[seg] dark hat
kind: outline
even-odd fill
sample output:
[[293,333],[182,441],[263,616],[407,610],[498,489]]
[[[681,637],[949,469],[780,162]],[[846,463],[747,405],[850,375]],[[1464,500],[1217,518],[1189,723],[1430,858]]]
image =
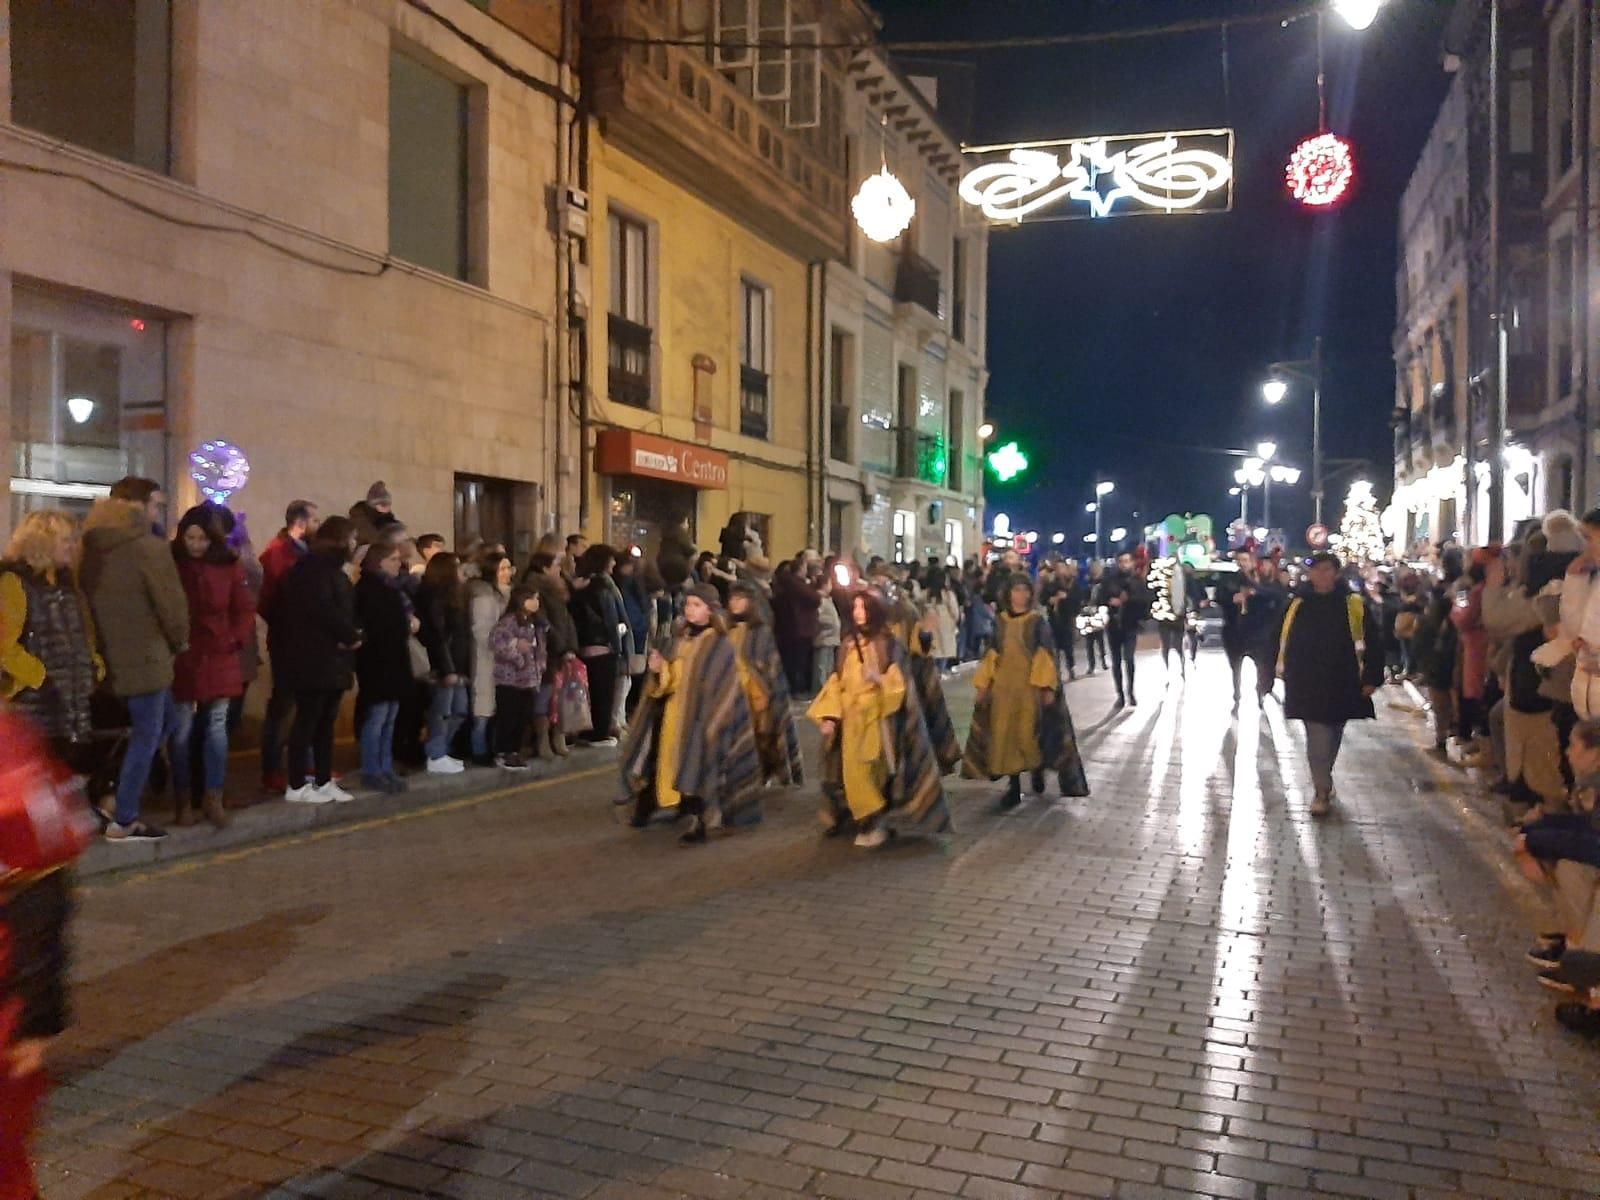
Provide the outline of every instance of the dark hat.
[[392,498],[385,482],[380,480],[372,484],[367,491],[365,499],[370,504],[392,504]]
[[721,607],[721,598],[716,588],[707,583],[697,583],[685,589],[684,594],[686,598],[692,596],[699,599],[714,610]]
[[1319,551],[1311,556],[1307,561],[1310,568],[1325,564],[1330,564],[1336,569],[1342,569],[1342,563],[1337,555],[1329,551]]

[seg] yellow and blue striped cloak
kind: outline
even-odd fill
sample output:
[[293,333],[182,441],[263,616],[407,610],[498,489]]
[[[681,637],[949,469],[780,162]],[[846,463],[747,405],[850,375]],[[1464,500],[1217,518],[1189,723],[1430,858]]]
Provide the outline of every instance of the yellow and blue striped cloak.
[[[761,766],[749,707],[739,680],[738,657],[730,640],[717,627],[711,627],[696,636],[714,640],[698,649],[689,674],[679,686],[685,706],[677,774],[673,784],[681,795],[698,797],[706,803],[708,814],[720,810],[724,824],[749,824],[760,820]],[[622,791],[615,802],[630,805],[655,782],[659,729],[666,699],[647,694],[630,724],[621,760]],[[688,635],[680,628],[673,643]]]

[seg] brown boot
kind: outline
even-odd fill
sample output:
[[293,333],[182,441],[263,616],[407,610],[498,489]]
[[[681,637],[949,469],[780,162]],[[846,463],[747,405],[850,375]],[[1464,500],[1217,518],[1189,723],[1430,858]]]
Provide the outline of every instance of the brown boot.
[[549,729],[549,742],[552,753],[558,758],[567,756],[569,752],[567,743],[559,728],[552,726]]
[[553,752],[550,747],[548,717],[535,717],[532,721],[532,729],[530,753],[531,758],[544,758],[552,756]]
[[179,827],[190,827],[196,824],[197,816],[189,798],[180,798],[177,802],[174,820],[174,824]]
[[227,828],[231,822],[231,818],[224,805],[222,792],[218,790],[206,792],[203,802],[203,809],[206,819],[217,829]]

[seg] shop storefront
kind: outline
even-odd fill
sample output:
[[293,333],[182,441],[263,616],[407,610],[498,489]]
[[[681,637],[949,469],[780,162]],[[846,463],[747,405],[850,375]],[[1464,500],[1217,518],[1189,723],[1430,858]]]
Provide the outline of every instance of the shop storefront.
[[166,327],[163,322],[125,310],[31,288],[13,289],[10,337],[10,521],[13,526],[27,511],[54,506],[81,513],[125,474],[138,474],[167,484]]
[[729,460],[727,455],[704,447],[628,430],[605,430],[597,435],[594,468],[603,481],[606,522],[604,535],[608,543],[621,549],[637,546],[647,559],[653,559],[663,539],[670,535],[699,546],[699,493],[708,490],[726,492],[729,486]]

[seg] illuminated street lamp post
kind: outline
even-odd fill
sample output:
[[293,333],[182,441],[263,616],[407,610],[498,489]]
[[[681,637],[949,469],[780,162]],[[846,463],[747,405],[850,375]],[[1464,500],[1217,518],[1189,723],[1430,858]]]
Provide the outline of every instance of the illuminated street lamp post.
[[1323,339],[1319,336],[1315,339],[1312,359],[1276,362],[1269,366],[1270,376],[1262,386],[1262,395],[1268,405],[1277,405],[1287,398],[1289,387],[1287,376],[1310,384],[1312,391],[1312,477],[1311,484],[1315,521],[1320,524],[1323,518],[1322,510],[1323,490],[1321,420],[1321,397],[1323,373]]
[[1093,512],[1095,517],[1095,532],[1094,541],[1097,547],[1101,541],[1102,523],[1101,511],[1104,497],[1112,493],[1115,489],[1115,484],[1111,481],[1102,480],[1096,483],[1096,501],[1087,506],[1088,510]]

